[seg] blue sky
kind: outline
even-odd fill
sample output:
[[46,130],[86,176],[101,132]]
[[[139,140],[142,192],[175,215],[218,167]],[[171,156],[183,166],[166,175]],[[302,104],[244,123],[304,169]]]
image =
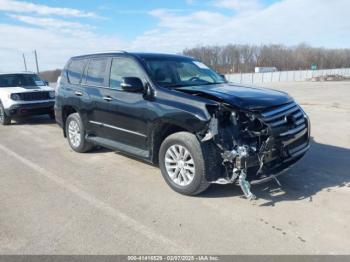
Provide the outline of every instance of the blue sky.
[[[157,25],[157,19],[149,15],[152,10],[161,9],[167,9],[178,14],[185,15],[195,11],[216,11],[228,15],[234,12],[228,8],[217,7],[213,5],[213,1],[207,0],[188,1],[184,0],[147,0],[107,1],[90,0],[86,1],[78,0],[74,1],[68,0],[38,0],[33,3],[57,7],[78,9],[93,12],[97,15],[102,17],[105,19],[84,19],[79,21],[91,23],[99,27],[98,28],[99,32],[109,34],[117,34],[122,37],[130,40],[146,31],[150,30]],[[259,1],[265,6],[277,1],[269,0]],[[5,17],[3,13],[1,17]]]
[[[101,19],[81,18],[69,19],[83,23],[88,23],[96,26],[96,31],[105,34],[117,34],[118,36],[127,40],[131,40],[146,31],[150,30],[157,25],[157,19],[149,14],[152,10],[161,9],[168,10],[177,14],[185,15],[197,11],[213,11],[228,15],[233,14],[234,10],[220,7],[213,5],[213,1],[207,0],[199,0],[195,1],[183,0],[165,1],[167,0],[152,0],[146,1],[142,0],[106,1],[91,0],[87,1],[79,0],[74,1],[68,0],[38,0],[30,2],[37,4],[63,8],[69,8],[91,12],[95,13]],[[18,22],[8,17],[5,12],[0,12],[0,21],[18,24]],[[267,6],[272,3],[277,2],[277,0],[266,0],[259,1],[262,5]]]
[[129,0],[125,1],[113,0],[70,1],[66,0],[0,0],[0,33],[2,40],[0,44],[0,71],[15,70],[22,69],[21,54],[25,53],[28,57],[29,65],[33,66],[32,51],[38,49],[41,69],[61,68],[70,56],[98,51],[117,49],[160,52],[181,52],[184,48],[202,45],[245,44],[265,44],[274,43],[292,45],[304,42],[314,46],[335,47],[350,47],[350,20],[348,16],[350,1],[346,0],[182,0],[167,1],[163,0]]

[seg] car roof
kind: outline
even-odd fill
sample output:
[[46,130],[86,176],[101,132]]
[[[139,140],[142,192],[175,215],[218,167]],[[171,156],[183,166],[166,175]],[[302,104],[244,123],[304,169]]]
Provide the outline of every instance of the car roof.
[[130,53],[133,55],[143,58],[185,58],[190,59],[190,57],[178,54],[162,53]]
[[106,52],[102,52],[89,54],[77,56],[72,57],[72,59],[87,58],[96,56],[113,55],[118,55],[122,54],[136,57],[141,58],[182,58],[191,59],[190,57],[177,54],[163,53],[150,53],[136,52],[116,51],[108,51]]
[[10,72],[0,72],[0,75],[4,75],[15,74],[36,74],[35,72],[25,71],[14,71]]

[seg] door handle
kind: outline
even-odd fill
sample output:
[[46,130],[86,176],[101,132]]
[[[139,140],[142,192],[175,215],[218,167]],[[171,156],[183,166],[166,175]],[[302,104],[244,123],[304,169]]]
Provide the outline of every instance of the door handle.
[[83,93],[79,91],[75,91],[75,95],[78,96],[83,96]]
[[106,96],[102,98],[104,99],[104,100],[109,102],[113,100],[112,97],[108,96]]

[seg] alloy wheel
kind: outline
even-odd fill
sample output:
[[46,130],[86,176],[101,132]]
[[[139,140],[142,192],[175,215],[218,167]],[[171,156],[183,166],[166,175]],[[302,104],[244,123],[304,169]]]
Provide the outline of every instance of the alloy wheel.
[[169,147],[165,155],[165,164],[166,170],[168,175],[174,183],[180,186],[186,186],[190,184],[193,180],[195,175],[195,166],[193,158],[190,153],[188,149],[181,145],[174,145]]
[[3,114],[5,114],[3,109],[0,105],[0,122],[2,123],[4,120],[5,115]]
[[74,147],[79,147],[81,142],[81,133],[80,128],[77,122],[73,120],[71,121],[70,122],[68,128],[68,133],[69,139],[71,143]]

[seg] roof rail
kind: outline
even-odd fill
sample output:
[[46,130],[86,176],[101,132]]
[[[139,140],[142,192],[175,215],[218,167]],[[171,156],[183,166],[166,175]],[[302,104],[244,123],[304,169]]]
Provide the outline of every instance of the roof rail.
[[74,56],[72,57],[77,57],[88,56],[100,54],[118,53],[125,53],[125,54],[129,52],[122,50],[109,50],[107,51],[101,51],[93,53],[86,54],[76,55],[78,56]]
[[105,53],[127,53],[127,51],[123,50],[105,50],[107,51],[102,51],[96,52],[96,54]]

